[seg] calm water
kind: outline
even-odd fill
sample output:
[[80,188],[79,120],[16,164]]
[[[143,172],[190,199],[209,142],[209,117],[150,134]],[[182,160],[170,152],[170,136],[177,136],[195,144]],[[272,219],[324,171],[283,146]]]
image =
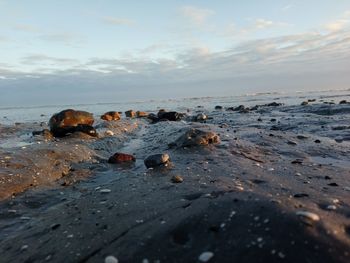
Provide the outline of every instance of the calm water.
[[217,105],[221,105],[225,107],[230,106],[237,106],[241,104],[248,106],[252,106],[258,104],[268,103],[273,101],[285,103],[287,105],[297,105],[306,99],[313,99],[338,102],[344,99],[350,101],[350,90],[341,90],[338,91],[297,92],[285,93],[248,94],[243,96],[211,97],[193,98],[170,100],[154,100],[139,102],[126,102],[110,103],[88,104],[65,105],[26,107],[12,107],[0,108],[0,123],[5,124],[11,124],[15,122],[22,122],[47,121],[51,115],[64,109],[71,108],[81,110],[85,110],[93,113],[97,116],[102,114],[107,111],[125,111],[130,109],[153,112],[161,108],[170,110],[185,111],[189,108],[194,108],[201,106],[208,109],[212,109]]

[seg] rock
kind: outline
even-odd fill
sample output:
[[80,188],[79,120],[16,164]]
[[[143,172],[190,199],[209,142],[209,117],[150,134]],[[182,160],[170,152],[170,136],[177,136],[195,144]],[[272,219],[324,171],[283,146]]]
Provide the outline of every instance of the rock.
[[273,102],[271,103],[266,104],[263,106],[271,107],[275,107],[284,105],[281,103]]
[[[49,123],[50,130],[55,137],[62,137],[69,133],[75,132],[75,127],[79,125],[84,125],[79,128],[81,132],[85,132],[84,127],[91,127],[94,122],[93,115],[85,111],[76,111],[72,109],[68,109],[55,114],[50,118]],[[89,129],[85,129],[88,130],[88,134],[90,134]]]
[[105,133],[106,136],[114,136],[114,132],[110,130],[107,130]]
[[301,106],[304,106],[309,104],[308,101],[303,101],[301,104]]
[[245,106],[244,105],[240,105],[237,107],[231,107],[227,108],[227,111],[241,111],[245,110]]
[[116,152],[118,153],[116,153],[108,159],[108,163],[116,164],[120,163],[131,162],[135,162],[136,160],[136,159],[133,155],[122,153]]
[[320,217],[316,214],[311,212],[305,211],[297,211],[296,214],[305,224],[310,225],[311,225],[316,222],[320,220]]
[[310,137],[303,135],[297,135],[297,139],[304,140],[304,139],[308,139]]
[[343,142],[343,137],[341,136],[336,136],[335,139],[336,142],[339,143]]
[[194,117],[194,120],[197,121],[203,121],[207,120],[208,116],[203,113],[200,113]]
[[151,113],[146,117],[149,119],[154,123],[158,122],[159,120],[158,116],[156,114],[152,113]]
[[185,115],[182,113],[174,112],[167,112],[163,110],[161,110],[158,112],[158,116],[159,120],[163,120],[174,121],[178,121],[182,119]]
[[317,100],[315,99],[308,99],[307,102],[315,102]]
[[198,258],[199,261],[202,262],[208,262],[214,255],[214,253],[209,251],[205,252],[203,252]]
[[47,140],[49,140],[53,138],[54,137],[52,133],[49,131],[51,130],[45,129],[41,131],[33,131],[32,134],[34,136],[42,136]]
[[322,142],[318,139],[317,139],[313,142],[317,143],[321,143]]
[[149,116],[150,115],[146,112],[141,111],[137,111],[136,114],[137,117],[140,118],[145,118]]
[[125,116],[129,118],[135,118],[136,117],[136,113],[132,110],[129,110],[125,112]]
[[102,121],[103,120],[110,121],[120,120],[121,118],[121,114],[120,116],[119,112],[114,111],[110,111],[105,113],[101,116]]
[[171,180],[173,183],[182,183],[183,182],[183,178],[181,176],[177,175],[176,175],[172,177]]
[[292,145],[297,145],[297,143],[295,141],[289,140],[288,139],[287,144]]
[[220,139],[218,135],[216,133],[208,131],[204,131],[199,129],[189,128],[183,135],[178,138],[174,144],[175,145],[179,147],[185,147],[200,146],[220,143]]
[[222,110],[224,108],[222,106],[218,105],[216,107],[215,105],[215,110]]
[[168,154],[164,153],[162,154],[157,154],[149,156],[144,160],[144,163],[147,168],[152,168],[160,166],[167,164],[170,160],[170,158]]
[[341,104],[348,104],[350,103],[345,100],[342,100],[338,103]]
[[110,255],[106,257],[104,262],[107,263],[118,263],[119,262],[118,259],[113,256]]

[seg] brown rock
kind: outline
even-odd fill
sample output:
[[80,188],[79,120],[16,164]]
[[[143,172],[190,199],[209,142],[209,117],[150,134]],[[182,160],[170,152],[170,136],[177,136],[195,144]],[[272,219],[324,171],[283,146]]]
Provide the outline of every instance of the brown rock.
[[117,152],[112,156],[109,158],[108,163],[117,164],[119,163],[132,162],[136,161],[136,159],[133,155],[122,153]]
[[150,115],[146,112],[141,111],[137,111],[136,114],[138,118],[144,118],[149,116]]
[[171,180],[173,183],[182,183],[183,182],[183,178],[181,176],[177,175],[176,175],[172,177]]
[[131,118],[135,118],[136,116],[136,112],[133,111],[133,110],[129,110],[125,112],[125,116]]
[[180,137],[178,139],[173,145],[176,145],[180,147],[181,147],[202,146],[211,144],[215,144],[220,143],[220,139],[218,135],[217,134],[213,132],[196,129],[192,128],[188,130]]
[[102,121],[103,120],[110,121],[120,120],[121,118],[121,114],[120,116],[119,112],[114,111],[110,111],[105,113],[101,116]]
[[70,133],[74,132],[74,127],[81,126],[87,126],[91,127],[94,122],[93,114],[90,113],[85,111],[76,111],[72,109],[69,109],[65,110],[55,114],[50,118],[49,123],[50,130],[53,134],[55,136],[64,136],[68,133]]

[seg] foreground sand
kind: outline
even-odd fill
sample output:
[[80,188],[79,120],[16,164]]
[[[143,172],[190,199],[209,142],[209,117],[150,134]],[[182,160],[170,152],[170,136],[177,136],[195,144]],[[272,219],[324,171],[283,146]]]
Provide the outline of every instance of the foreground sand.
[[[23,136],[34,130],[42,129],[39,124],[21,124],[14,126],[0,126],[1,141],[7,143],[7,148],[0,148],[0,246],[1,262],[102,262],[111,254],[121,262],[197,262],[202,252],[212,252],[213,256],[209,262],[350,262],[350,105],[329,105],[317,104],[305,106],[264,107],[255,112],[241,113],[198,108],[198,112],[206,112],[210,118],[206,123],[190,122],[160,122],[152,125],[145,119],[128,119],[116,122],[96,124],[101,137],[97,139],[81,135],[77,135],[57,140],[46,140],[40,137]],[[221,138],[221,144],[192,148],[169,148],[168,144],[174,142],[189,126],[218,133]],[[142,162],[148,155],[164,152],[170,155],[173,164],[169,167],[147,170]],[[110,165],[105,161],[116,151],[135,154],[137,158],[136,164],[128,166]],[[319,217],[317,221],[307,220],[297,215],[300,211],[313,213]],[[10,142],[23,141],[32,143],[23,147],[9,147]],[[171,183],[172,175],[179,175],[185,180],[178,184]],[[114,131],[114,136],[103,136],[106,130]]]

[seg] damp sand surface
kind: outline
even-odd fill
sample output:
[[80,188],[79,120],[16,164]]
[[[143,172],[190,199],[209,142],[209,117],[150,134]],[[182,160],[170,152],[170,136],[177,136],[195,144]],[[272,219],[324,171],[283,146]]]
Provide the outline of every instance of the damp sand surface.
[[[46,128],[46,123],[26,123],[14,125],[0,125],[0,244],[1,262],[103,262],[107,256],[113,256],[121,262],[197,262],[210,254],[210,262],[350,262],[350,105],[329,105],[315,103],[305,106],[262,107],[257,111],[242,113],[203,107],[189,109],[188,115],[204,113],[210,118],[205,122],[192,122],[189,118],[184,121],[151,123],[146,119],[125,119],[114,122],[96,122],[100,138],[92,138],[83,134],[76,134],[60,139],[49,139],[31,135],[31,131]],[[221,139],[220,144],[188,148],[168,147],[190,127],[217,133]],[[172,163],[166,167],[147,169],[142,162],[146,157],[158,153],[169,153]],[[129,165],[111,165],[106,161],[115,151],[136,155],[136,162]],[[171,179],[175,175],[181,176],[184,182],[175,184]]]

